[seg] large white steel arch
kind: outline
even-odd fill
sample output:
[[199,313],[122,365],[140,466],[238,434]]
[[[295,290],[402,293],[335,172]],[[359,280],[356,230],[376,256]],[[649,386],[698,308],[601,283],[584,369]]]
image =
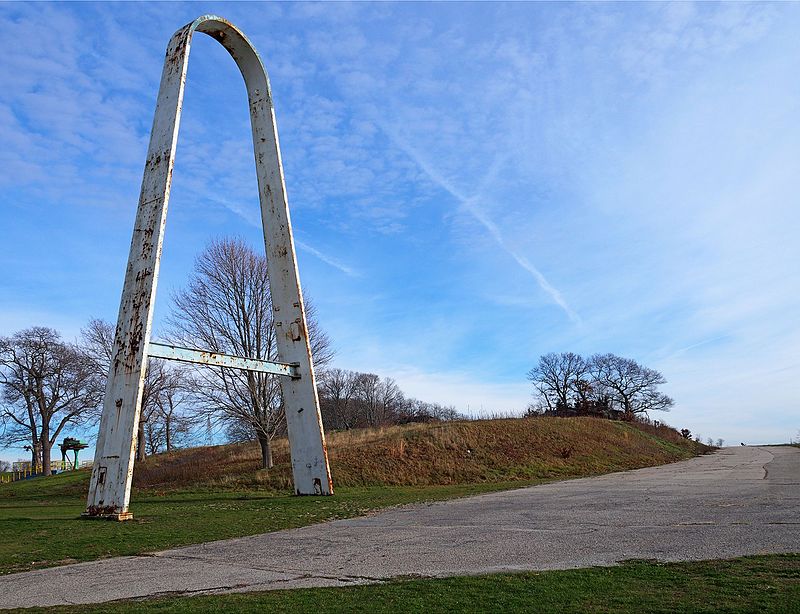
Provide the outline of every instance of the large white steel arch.
[[[332,486],[290,222],[283,171],[268,77],[260,58],[251,43],[234,25],[219,17],[205,14],[176,32],[168,44],[146,162],[115,335],[112,364],[109,374],[85,516],[124,520],[132,517],[128,509],[147,355],[261,371],[279,374],[285,405],[296,494],[333,494]],[[191,40],[195,31],[207,34],[221,43],[235,60],[247,86],[262,219],[275,321],[279,364],[150,343],[152,317]]]

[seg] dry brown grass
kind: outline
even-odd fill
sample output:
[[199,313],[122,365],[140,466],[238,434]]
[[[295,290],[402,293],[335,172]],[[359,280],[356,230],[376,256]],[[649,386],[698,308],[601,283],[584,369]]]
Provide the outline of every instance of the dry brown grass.
[[[579,476],[663,464],[705,452],[708,447],[684,439],[670,427],[616,422],[592,418],[544,418],[540,417],[407,425],[329,433],[328,446],[335,485],[342,486],[412,485],[418,486],[519,480],[524,481]],[[207,486],[211,488],[260,488],[279,491],[291,490],[291,473],[287,440],[274,441],[275,468],[259,471],[260,451],[256,443],[190,449],[152,457],[137,465],[133,483],[139,488],[164,489],[187,486]]]

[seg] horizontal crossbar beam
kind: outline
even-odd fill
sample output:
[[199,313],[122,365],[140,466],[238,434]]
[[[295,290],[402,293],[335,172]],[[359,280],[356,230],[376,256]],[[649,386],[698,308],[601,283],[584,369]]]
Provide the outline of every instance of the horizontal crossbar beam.
[[159,343],[149,342],[147,354],[151,357],[167,359],[190,363],[239,369],[291,377],[296,379],[300,377],[297,365],[240,357],[207,351],[203,351]]

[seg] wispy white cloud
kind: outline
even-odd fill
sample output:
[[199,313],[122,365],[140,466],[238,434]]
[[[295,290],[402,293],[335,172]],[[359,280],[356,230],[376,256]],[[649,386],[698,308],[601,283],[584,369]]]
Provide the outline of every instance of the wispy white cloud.
[[[252,203],[226,199],[222,198],[213,198],[213,201],[223,206],[247,222],[249,225],[260,228],[262,224],[260,213],[257,207],[250,206]],[[342,272],[351,277],[359,277],[360,273],[354,268],[308,244],[295,238],[295,245],[300,249],[312,255],[326,264]]]
[[[449,180],[440,173],[424,158],[420,152],[399,136],[395,130],[387,124],[381,124],[382,128],[394,143],[412,159],[426,174],[430,179],[445,190],[458,201],[462,209],[468,213],[481,224],[500,248],[510,256],[515,262],[532,276],[539,286],[555,304],[559,306],[573,322],[580,323],[580,317],[569,305],[559,290],[552,285],[535,265],[516,249],[509,245],[498,226],[478,204],[485,199],[481,194],[481,189],[473,196],[467,196],[463,193]],[[496,158],[490,166],[488,171],[481,183],[481,187],[485,186],[498,171],[502,163],[500,158]]]
[[730,334],[725,335],[717,336],[695,342],[680,348],[669,353],[663,360],[667,361],[678,357],[685,353],[697,348],[732,338]]
[[301,249],[311,254],[320,260],[351,277],[359,277],[360,273],[355,269],[324,253],[302,241],[295,240],[295,244]]

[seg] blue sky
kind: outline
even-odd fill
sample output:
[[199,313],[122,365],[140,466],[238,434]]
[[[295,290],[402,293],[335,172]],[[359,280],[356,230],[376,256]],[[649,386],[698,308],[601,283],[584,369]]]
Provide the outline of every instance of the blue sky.
[[[0,234],[0,334],[32,325],[51,325],[73,339],[91,316],[115,320],[165,46],[172,32],[202,13],[218,13],[237,24],[259,49],[271,78],[303,285],[337,347],[337,366],[393,376],[408,394],[473,412],[521,412],[531,397],[525,374],[542,352],[615,352],[663,371],[677,406],[663,420],[727,442],[785,442],[800,429],[799,185],[800,117],[800,4],[456,4],[211,4],[2,4],[0,119]],[[193,43],[157,303],[156,336],[170,305],[170,294],[184,283],[197,252],[214,236],[235,234],[260,247],[261,232],[244,86],[233,62],[215,41],[198,34]]]

